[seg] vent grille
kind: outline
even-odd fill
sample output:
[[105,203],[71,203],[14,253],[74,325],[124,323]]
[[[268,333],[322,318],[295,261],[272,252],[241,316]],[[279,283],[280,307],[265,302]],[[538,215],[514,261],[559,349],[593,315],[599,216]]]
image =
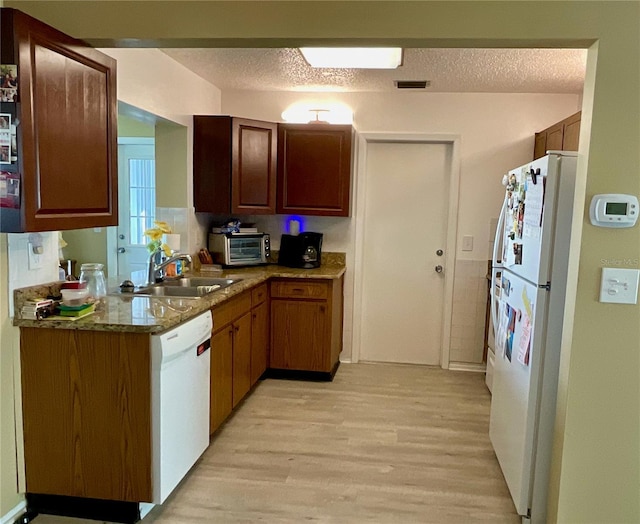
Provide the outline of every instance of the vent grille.
[[431,81],[427,80],[418,81],[402,80],[395,80],[394,83],[397,89],[424,89],[431,85]]

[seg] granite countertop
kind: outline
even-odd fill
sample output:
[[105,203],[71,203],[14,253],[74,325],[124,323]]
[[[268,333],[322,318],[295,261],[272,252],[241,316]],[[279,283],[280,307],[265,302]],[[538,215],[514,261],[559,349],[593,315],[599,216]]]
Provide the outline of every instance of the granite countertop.
[[235,268],[213,273],[190,272],[188,276],[202,276],[216,278],[237,278],[241,280],[222,290],[197,298],[161,297],[135,296],[128,294],[119,295],[116,287],[110,286],[110,293],[98,306],[94,314],[73,321],[67,320],[36,320],[18,318],[24,299],[58,294],[61,282],[57,282],[14,290],[14,299],[16,315],[13,320],[14,326],[60,329],[125,332],[159,333],[171,328],[271,278],[338,279],[345,273],[344,254],[333,254],[343,256],[327,257],[323,254],[323,266],[313,269],[296,269],[273,264],[248,268]]

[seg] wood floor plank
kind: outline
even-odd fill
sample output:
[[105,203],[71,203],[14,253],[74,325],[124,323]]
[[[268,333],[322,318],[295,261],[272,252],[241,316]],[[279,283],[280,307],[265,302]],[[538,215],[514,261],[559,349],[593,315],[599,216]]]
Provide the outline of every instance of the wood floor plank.
[[[208,450],[163,506],[155,508],[143,521],[153,524],[244,523],[291,523],[304,521],[324,523],[520,523],[488,438],[490,397],[481,374],[452,372],[430,367],[378,364],[343,364],[332,383],[264,380],[214,436]],[[41,515],[36,524],[51,524]]]

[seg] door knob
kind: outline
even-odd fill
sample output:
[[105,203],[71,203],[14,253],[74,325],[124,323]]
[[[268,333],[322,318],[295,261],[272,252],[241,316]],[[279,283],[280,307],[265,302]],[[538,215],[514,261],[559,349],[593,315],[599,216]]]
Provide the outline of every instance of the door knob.
[[120,253],[125,253],[125,251],[126,251],[124,247],[121,247],[117,249],[117,252]]
[[123,234],[119,234],[118,237],[120,240],[124,240],[125,239],[125,235]]
[[443,267],[444,266],[439,265],[435,266],[435,271],[438,273],[442,273],[443,271]]
[[439,256],[443,256],[443,251],[442,249],[438,249],[436,252],[436,255]]

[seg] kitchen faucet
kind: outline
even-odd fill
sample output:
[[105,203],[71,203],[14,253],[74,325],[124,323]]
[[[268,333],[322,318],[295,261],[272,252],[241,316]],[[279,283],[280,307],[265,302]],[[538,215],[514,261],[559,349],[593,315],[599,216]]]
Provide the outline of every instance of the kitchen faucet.
[[148,271],[147,284],[154,284],[165,279],[162,273],[163,269],[170,264],[179,260],[184,260],[190,269],[192,261],[191,255],[178,253],[173,253],[172,256],[163,261],[157,263],[156,260],[162,251],[162,247],[158,247],[149,257],[148,266]]

